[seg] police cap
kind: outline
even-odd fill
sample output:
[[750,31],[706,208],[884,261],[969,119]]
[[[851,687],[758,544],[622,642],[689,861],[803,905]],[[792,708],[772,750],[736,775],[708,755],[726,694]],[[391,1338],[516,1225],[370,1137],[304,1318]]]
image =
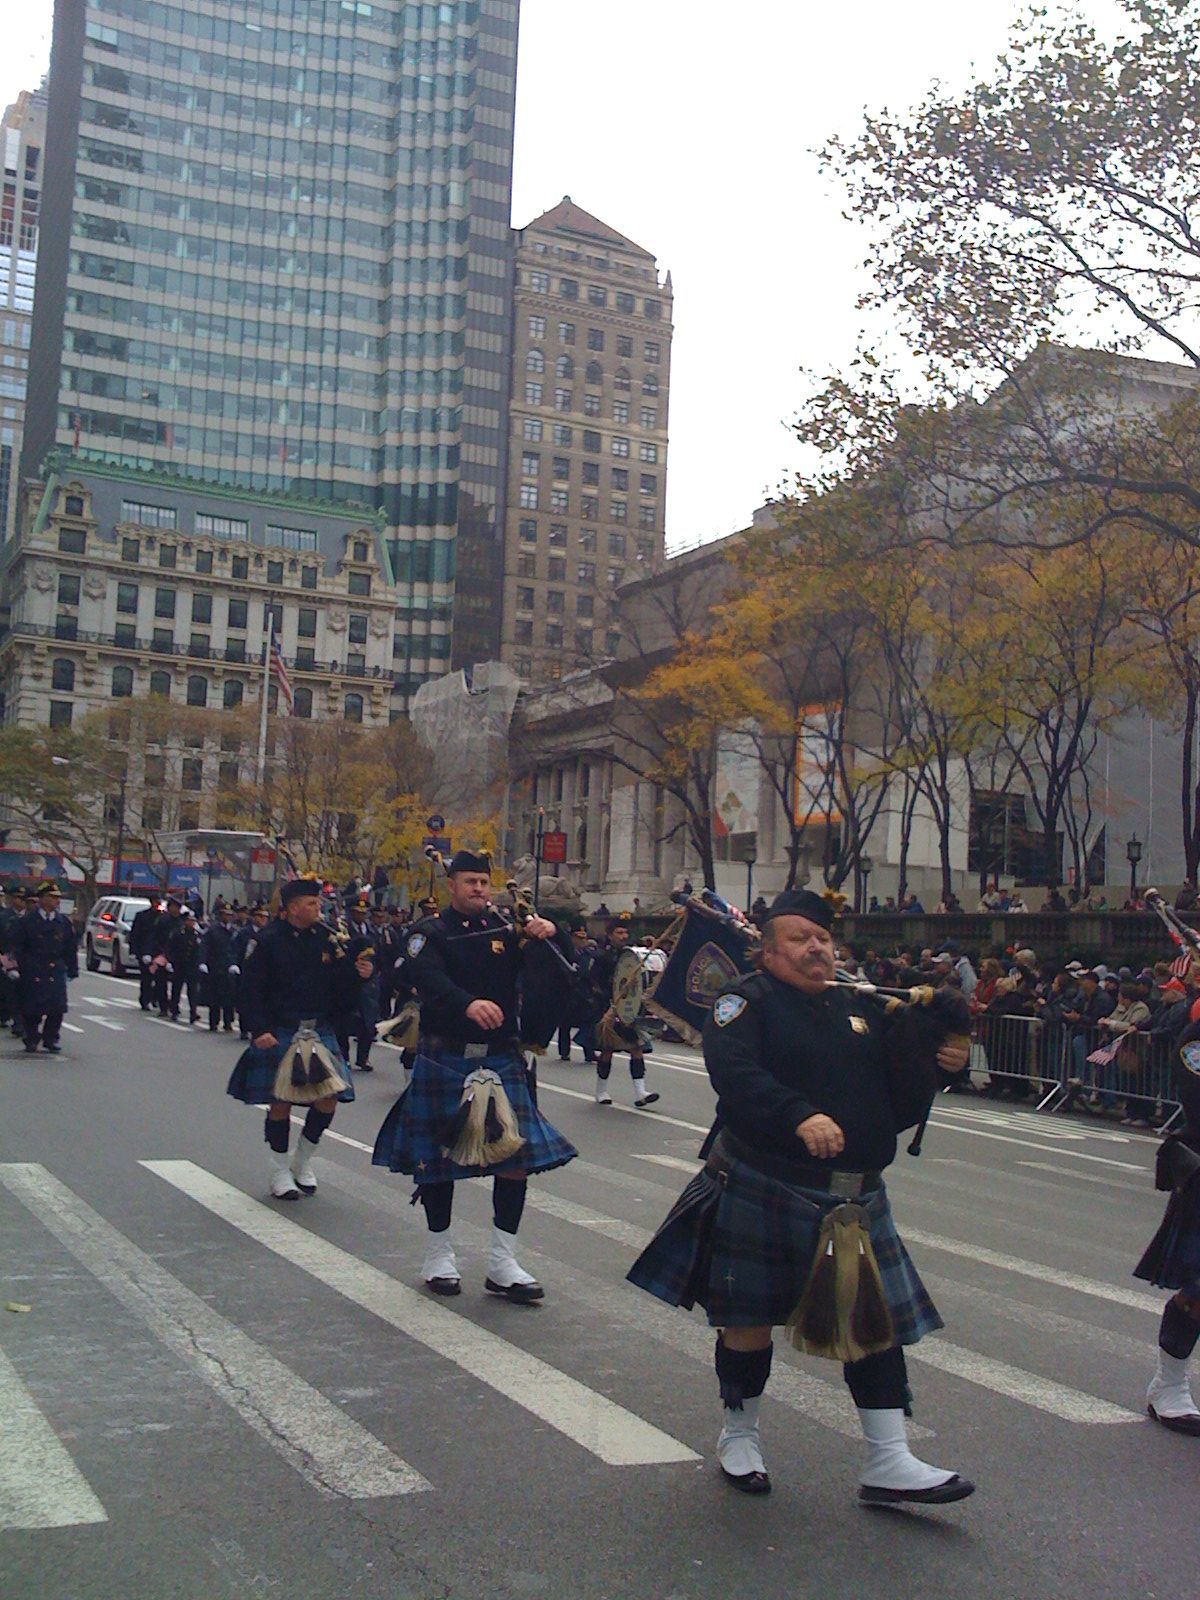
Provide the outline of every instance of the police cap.
[[[322,886],[320,882],[314,879],[306,879],[296,878],[289,881],[283,885],[280,894],[281,905],[286,905],[298,898],[314,897],[319,898],[322,892]],[[261,908],[261,902],[257,902],[254,909]]]
[[765,916],[764,923],[782,916],[801,916],[827,930],[831,931],[835,913],[833,905],[823,897],[808,890],[785,890],[776,897]]

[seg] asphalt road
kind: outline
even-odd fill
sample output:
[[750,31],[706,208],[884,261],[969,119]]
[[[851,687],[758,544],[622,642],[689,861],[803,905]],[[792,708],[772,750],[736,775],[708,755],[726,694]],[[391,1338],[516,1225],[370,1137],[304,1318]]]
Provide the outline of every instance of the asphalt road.
[[948,1324],[911,1359],[922,1454],[979,1482],[972,1500],[933,1512],[866,1512],[855,1501],[860,1444],[839,1371],[779,1346],[763,1418],[774,1495],[758,1502],[729,1491],[712,1463],[717,1411],[710,1331],[623,1282],[630,1260],[691,1173],[713,1099],[696,1054],[676,1045],[651,1057],[657,1109],[634,1112],[622,1063],[613,1070],[616,1107],[596,1108],[584,1065],[542,1064],[543,1109],[581,1149],[581,1160],[530,1185],[522,1257],[548,1289],[539,1309],[498,1304],[481,1289],[490,1185],[462,1185],[456,1205],[465,1293],[438,1303],[418,1288],[424,1233],[406,1182],[369,1166],[369,1146],[399,1087],[398,1056],[384,1049],[324,1144],[316,1197],[286,1206],[267,1199],[261,1117],[223,1095],[237,1040],[143,1017],[130,984],[88,975],[74,985],[63,1056],[26,1058],[15,1041],[0,1040],[0,1594],[7,1600],[318,1600],[336,1597],[643,1600],[837,1597],[1146,1600],[1195,1592],[1198,1443],[1157,1429],[1142,1412],[1162,1297],[1128,1275],[1162,1211],[1152,1185],[1154,1140],[957,1097],[940,1103],[922,1159],[898,1158],[891,1185],[897,1220]]

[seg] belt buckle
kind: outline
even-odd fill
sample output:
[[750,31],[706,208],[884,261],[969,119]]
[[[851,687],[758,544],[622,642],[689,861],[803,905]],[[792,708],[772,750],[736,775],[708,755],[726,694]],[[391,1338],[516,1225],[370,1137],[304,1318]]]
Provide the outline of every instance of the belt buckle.
[[488,1053],[488,1047],[486,1043],[465,1043],[463,1050],[463,1059],[478,1060],[486,1058]]
[[829,1177],[829,1194],[840,1199],[857,1199],[862,1191],[863,1175],[855,1172],[833,1170]]

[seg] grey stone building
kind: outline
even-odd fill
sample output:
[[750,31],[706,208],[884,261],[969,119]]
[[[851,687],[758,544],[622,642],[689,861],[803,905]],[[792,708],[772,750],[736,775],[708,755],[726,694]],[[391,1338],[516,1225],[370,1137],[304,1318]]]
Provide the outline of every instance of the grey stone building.
[[3,155],[2,189],[0,193],[0,542],[9,539],[14,531],[24,422],[25,394],[39,231],[47,98],[45,87],[22,92],[0,120],[0,151]]

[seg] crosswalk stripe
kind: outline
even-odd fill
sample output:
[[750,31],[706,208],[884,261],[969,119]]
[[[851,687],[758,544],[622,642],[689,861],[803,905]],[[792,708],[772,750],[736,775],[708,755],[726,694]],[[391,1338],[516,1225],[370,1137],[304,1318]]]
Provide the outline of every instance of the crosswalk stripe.
[[906,1226],[902,1232],[906,1243],[919,1245],[1061,1288],[1066,1288],[1093,1298],[1160,1315],[1164,1300],[1136,1290],[1087,1278],[1036,1263],[1032,1263],[979,1246]]
[[81,1015],[81,1020],[85,1022],[91,1022],[108,1029],[111,1031],[125,1031],[124,1025],[99,1016]]
[[260,1244],[404,1333],[528,1410],[610,1466],[692,1461],[699,1459],[694,1451],[596,1392],[444,1306],[399,1283],[366,1262],[281,1217],[193,1163],[182,1161],[143,1161],[142,1165]]
[[696,1161],[690,1162],[681,1158],[655,1154],[631,1153],[634,1159],[681,1171],[693,1176],[700,1170],[700,1163]]
[[61,1026],[64,1030],[79,1034],[81,1034],[85,1031],[81,1028],[64,1020]]
[[[640,1110],[631,1106],[615,1104],[601,1108],[603,1116],[615,1112],[649,1120],[657,1123],[678,1127],[704,1135],[710,1131],[710,1125],[700,1125],[678,1119],[656,1110]],[[571,1089],[539,1079],[538,1088],[540,1092],[544,1090],[594,1104],[594,1094]]]
[[1141,1414],[945,1341],[938,1334],[906,1349],[908,1359],[930,1366],[1070,1422],[1094,1425],[1141,1422]]
[[0,1415],[3,1419],[4,1442],[0,1454],[0,1531],[58,1528],[107,1522],[107,1513],[4,1353],[0,1349]]
[[195,1371],[246,1422],[315,1488],[326,1494],[366,1499],[430,1489],[430,1483],[323,1395],[217,1313],[100,1216],[43,1167],[32,1163],[0,1164],[0,1181],[126,1309],[140,1317],[160,1340]]
[[[979,1127],[967,1126],[950,1120],[935,1113],[931,1119],[933,1126],[939,1133],[946,1132],[1013,1144],[1045,1154],[1092,1162],[1139,1172],[1147,1172],[1147,1168],[1141,1164],[1117,1160],[1074,1149],[1014,1137]],[[1036,1137],[1040,1131],[1036,1127],[1029,1130]]]

